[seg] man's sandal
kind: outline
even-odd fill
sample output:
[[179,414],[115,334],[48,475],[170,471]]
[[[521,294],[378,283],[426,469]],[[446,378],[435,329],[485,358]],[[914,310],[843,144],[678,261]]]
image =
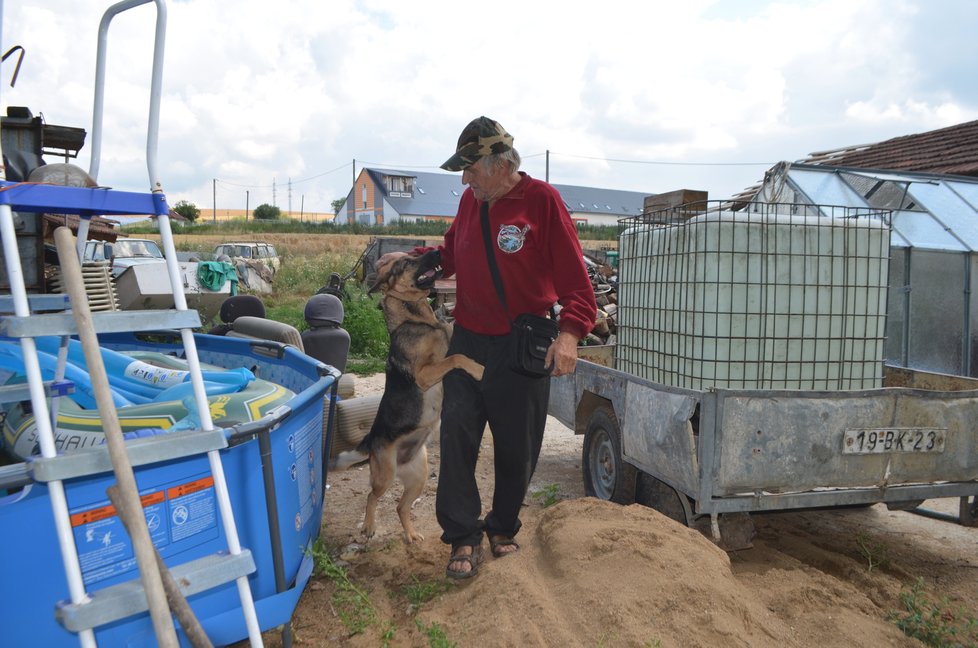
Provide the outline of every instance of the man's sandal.
[[[450,558],[446,567],[446,577],[454,579],[464,579],[472,577],[476,575],[478,570],[478,566],[481,559],[481,553],[482,549],[481,545],[477,546],[471,546],[472,553],[468,554],[460,554],[456,552],[463,546],[468,546],[470,545],[461,545],[458,547],[454,547]],[[452,569],[452,564],[457,562],[467,563],[470,569],[466,570]]]
[[[520,548],[519,544],[511,537],[501,536],[490,536],[489,540],[492,554],[495,558],[501,558],[518,552]],[[506,549],[513,546],[513,549]]]

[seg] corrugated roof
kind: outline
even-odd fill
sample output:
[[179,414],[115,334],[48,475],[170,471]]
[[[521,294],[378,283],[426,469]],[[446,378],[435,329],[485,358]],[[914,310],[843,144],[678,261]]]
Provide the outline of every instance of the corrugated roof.
[[[87,240],[101,240],[114,241],[117,237],[126,235],[121,234],[115,226],[115,223],[100,216],[92,216],[90,221]],[[68,226],[73,234],[77,235],[80,217],[75,214],[43,214],[43,222],[45,227],[44,238],[53,241],[53,233],[56,228],[62,226]]]
[[[457,211],[459,199],[466,186],[461,183],[461,174],[454,174],[366,168],[365,170],[371,177],[376,185],[384,191],[386,199],[400,215],[417,215],[447,217],[454,217]],[[387,190],[386,176],[405,177],[415,178],[415,187],[411,197],[392,196]]]
[[558,184],[552,185],[559,191],[569,211],[580,213],[596,213],[617,215],[622,217],[633,216],[643,213],[645,196],[652,195],[640,192],[596,188]]
[[[383,189],[386,199],[397,212],[403,215],[416,215],[452,217],[456,215],[460,197],[465,188],[461,181],[461,174],[408,171],[389,169],[364,168],[377,186]],[[554,184],[570,212],[581,213],[596,213],[623,216],[633,216],[641,213],[644,205],[644,198],[650,194],[639,192],[596,188],[570,185]],[[390,176],[399,177],[411,177],[415,179],[415,188],[411,197],[389,195],[386,178]]]

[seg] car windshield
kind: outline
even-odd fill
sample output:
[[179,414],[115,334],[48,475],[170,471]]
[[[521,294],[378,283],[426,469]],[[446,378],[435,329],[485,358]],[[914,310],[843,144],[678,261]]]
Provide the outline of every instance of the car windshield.
[[163,258],[163,255],[155,242],[147,240],[130,240],[120,239],[115,242],[112,249],[113,256],[117,258],[122,257],[142,257]]

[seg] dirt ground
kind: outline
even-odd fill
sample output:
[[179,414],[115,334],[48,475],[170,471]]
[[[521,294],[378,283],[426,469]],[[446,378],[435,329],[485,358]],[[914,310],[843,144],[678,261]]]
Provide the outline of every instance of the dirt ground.
[[[946,612],[934,623],[947,627],[978,614],[978,530],[879,505],[869,508],[753,515],[757,533],[752,548],[726,553],[706,537],[640,505],[622,506],[584,497],[581,474],[581,439],[552,418],[547,428],[543,452],[523,512],[522,550],[512,557],[486,560],[473,580],[451,585],[446,592],[415,609],[403,595],[406,585],[443,581],[448,548],[440,542],[433,506],[438,467],[437,439],[429,445],[430,481],[413,511],[424,542],[405,545],[395,511],[397,488],[381,499],[378,534],[366,543],[358,531],[368,490],[366,466],[329,474],[322,534],[353,583],[368,595],[380,621],[353,636],[341,621],[334,599],[335,581],[316,574],[303,594],[293,620],[294,645],[355,647],[453,645],[429,643],[435,629],[456,646],[594,646],[689,647],[748,646],[753,648],[887,646],[924,646],[905,636],[887,616],[901,609],[901,595],[922,577],[925,611],[937,604]],[[491,438],[487,433],[477,474],[484,501],[490,501],[492,485]],[[383,375],[356,379],[356,396],[382,391]],[[926,501],[924,508],[957,514],[958,500]],[[547,489],[561,501],[545,508],[544,497],[531,495]],[[959,636],[951,645],[975,645],[978,634]],[[281,646],[280,633],[266,633],[266,646]],[[393,627],[393,636],[386,644],[383,635]]]

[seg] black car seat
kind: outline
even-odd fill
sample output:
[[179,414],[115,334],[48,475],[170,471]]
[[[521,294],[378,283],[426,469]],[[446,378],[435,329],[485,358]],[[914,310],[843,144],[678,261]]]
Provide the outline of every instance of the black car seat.
[[333,294],[316,294],[307,301],[304,311],[304,317],[310,328],[302,332],[301,336],[305,353],[335,368],[341,372],[345,371],[350,345],[350,335],[342,326],[345,314],[342,301]]
[[265,308],[262,302],[258,297],[251,295],[237,295],[227,298],[221,305],[219,315],[222,324],[211,328],[208,333],[214,335],[225,335],[233,329],[232,325],[235,319],[242,316],[265,318],[266,314]]

